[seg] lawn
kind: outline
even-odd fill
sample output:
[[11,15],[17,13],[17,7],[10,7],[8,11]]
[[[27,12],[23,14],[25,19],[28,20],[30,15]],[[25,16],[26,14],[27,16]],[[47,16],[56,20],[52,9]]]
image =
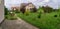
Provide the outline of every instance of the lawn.
[[[24,14],[20,12],[21,13],[16,13],[17,16],[29,23],[41,29],[60,29],[60,11],[53,12],[49,13],[44,13],[40,14],[40,18],[38,18],[39,13],[40,11],[43,12],[41,8],[40,10],[39,10],[35,13],[30,13],[30,14],[26,16],[26,14]],[[12,15],[11,17],[11,14],[8,14],[9,15],[5,15],[6,19],[11,20],[15,20],[16,18],[17,17]],[[5,9],[6,11],[5,12],[7,13],[7,9]],[[58,16],[55,16],[56,15]]]
[[[59,12],[55,12],[47,13],[43,14],[45,13],[42,13],[40,18],[38,18],[39,13],[35,12],[37,13],[31,13],[27,16],[24,14],[20,13],[16,13],[18,17],[22,18],[22,19],[31,24],[41,29],[60,29],[60,19]],[[54,17],[54,15],[57,15],[57,17]]]

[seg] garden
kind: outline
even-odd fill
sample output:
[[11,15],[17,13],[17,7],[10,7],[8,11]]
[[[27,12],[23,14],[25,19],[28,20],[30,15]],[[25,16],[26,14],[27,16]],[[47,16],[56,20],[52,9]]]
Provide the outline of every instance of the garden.
[[[43,7],[41,9],[41,7],[36,11],[38,12],[31,12],[27,11],[23,14],[22,12],[18,13],[15,13],[18,17],[27,22],[39,28],[40,29],[60,29],[60,9],[54,10],[51,8],[48,9]],[[8,14],[8,16],[9,16],[9,15]]]
[[[40,8],[37,12],[33,13],[29,13],[29,15],[26,15],[22,13],[16,13],[18,17],[22,18],[22,19],[31,24],[41,29],[60,29],[60,11],[56,10],[58,11],[54,11],[50,13],[43,13],[42,8]],[[49,9],[49,11],[50,11],[50,10]]]

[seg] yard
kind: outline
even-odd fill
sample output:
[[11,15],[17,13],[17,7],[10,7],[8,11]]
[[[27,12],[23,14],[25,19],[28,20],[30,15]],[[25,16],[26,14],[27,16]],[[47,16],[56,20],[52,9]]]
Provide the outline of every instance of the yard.
[[[27,11],[26,13],[28,14],[24,14],[20,12],[21,13],[15,13],[16,15],[25,21],[41,29],[60,29],[60,10],[58,11],[54,11],[50,13],[43,13],[42,8],[41,10],[40,8],[37,12],[33,13],[31,11],[31,13]],[[5,16],[7,17],[6,18],[10,20],[12,20],[16,19],[16,16],[12,16],[14,15],[10,16],[10,14]],[[48,10],[48,9],[44,9],[47,10]],[[41,11],[42,13],[40,13]],[[49,11],[50,11],[51,10],[49,10]],[[5,12],[6,12],[6,11],[5,10]]]
[[[60,29],[60,21],[59,10],[58,12],[56,11],[57,12],[46,13],[42,13],[39,19],[38,17],[39,13],[35,12],[37,13],[31,13],[27,16],[24,14],[20,13],[16,13],[18,17],[22,18],[22,19],[31,24],[41,29]],[[58,16],[55,16],[56,15]]]

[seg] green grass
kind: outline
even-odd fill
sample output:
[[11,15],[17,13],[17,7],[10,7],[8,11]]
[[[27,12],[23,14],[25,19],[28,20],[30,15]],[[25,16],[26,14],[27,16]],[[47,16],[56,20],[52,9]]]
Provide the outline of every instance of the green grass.
[[[59,12],[46,13],[44,14],[45,13],[41,14],[41,18],[38,18],[39,13],[35,12],[37,13],[31,13],[27,16],[24,14],[20,13],[16,13],[18,17],[22,18],[22,19],[31,24],[41,29],[60,29],[60,19]],[[54,15],[57,15],[57,17],[54,17]]]

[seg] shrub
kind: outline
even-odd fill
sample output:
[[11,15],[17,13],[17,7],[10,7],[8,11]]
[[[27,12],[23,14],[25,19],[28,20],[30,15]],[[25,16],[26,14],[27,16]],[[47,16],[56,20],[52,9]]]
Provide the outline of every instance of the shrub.
[[8,14],[7,19],[10,20],[17,20],[17,17],[15,16],[9,16]]
[[25,10],[25,14],[24,12],[25,15],[29,15],[30,11],[31,10]]
[[5,6],[4,9],[5,15],[9,14],[8,13],[8,10]]
[[17,9],[13,12],[19,13],[21,12]]
[[54,15],[54,17],[57,17],[57,15]]
[[17,15],[16,17],[15,12],[11,12],[13,13],[9,12],[9,14],[5,16],[5,19],[12,20],[16,20],[17,19]]
[[15,16],[15,12],[9,12],[10,17],[11,16]]
[[7,19],[8,18],[6,14],[4,19]]
[[42,13],[41,11],[38,15],[38,19],[39,18],[41,17],[41,13]]

